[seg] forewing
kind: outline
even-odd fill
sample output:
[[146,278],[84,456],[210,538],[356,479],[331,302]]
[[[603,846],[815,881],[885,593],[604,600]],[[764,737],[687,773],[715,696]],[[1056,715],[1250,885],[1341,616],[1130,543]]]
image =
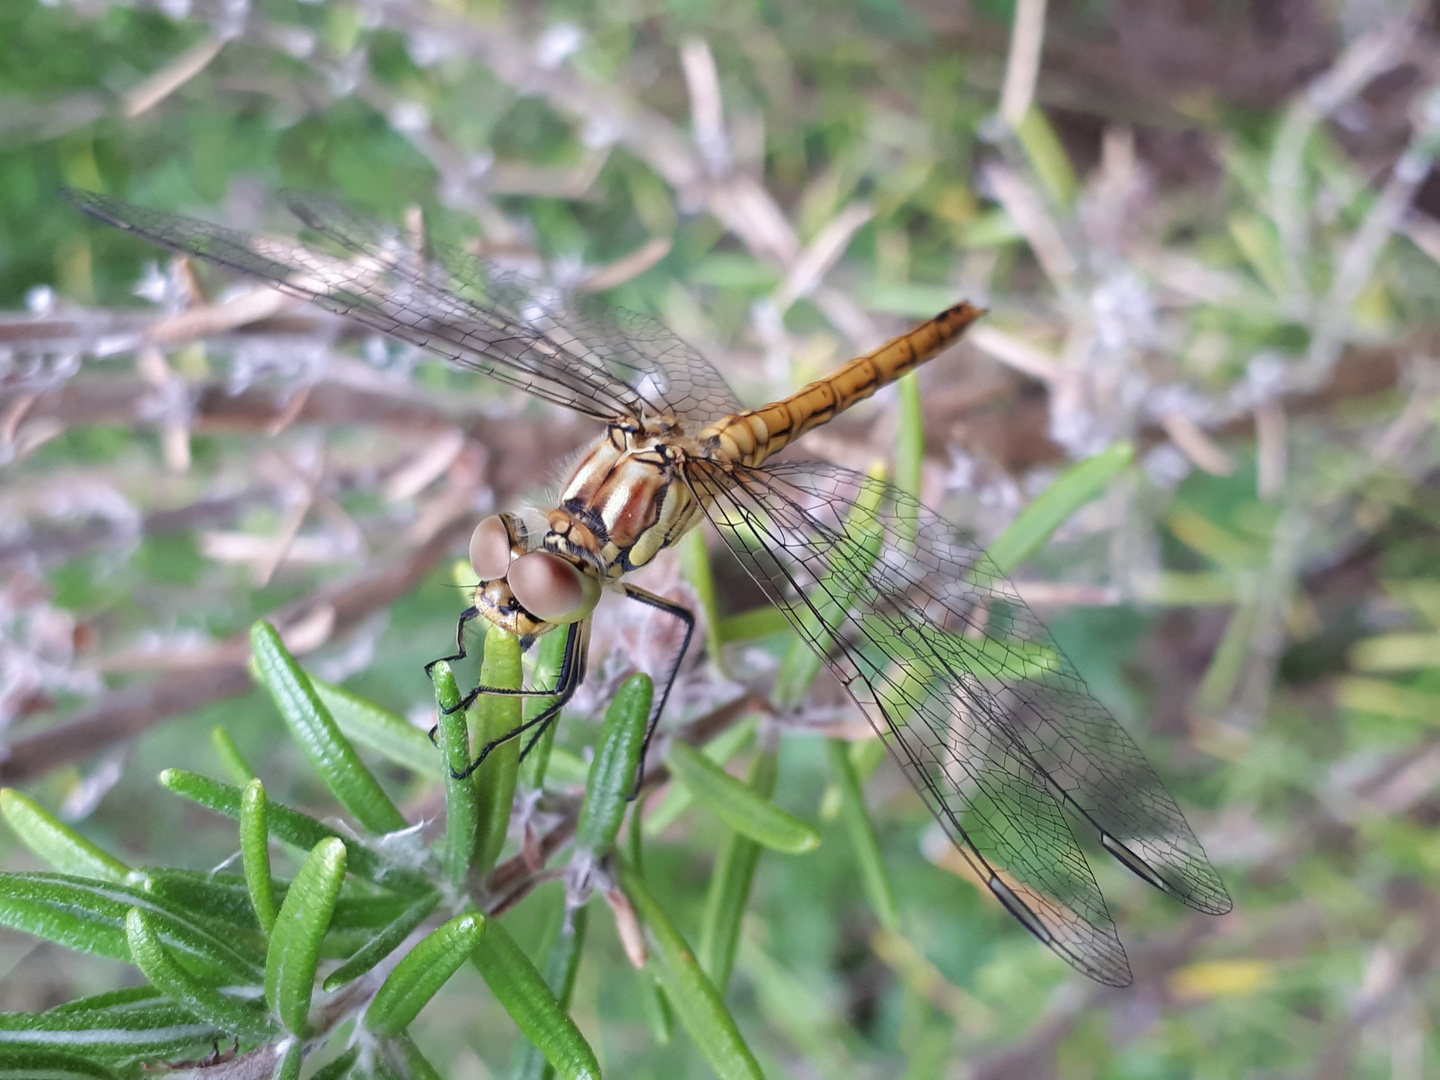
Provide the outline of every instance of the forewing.
[[421,255],[403,243],[397,234],[329,200],[294,197],[290,206],[303,221],[337,247],[339,255],[328,255],[291,241],[252,236],[195,219],[142,208],[90,192],[70,192],[70,199],[91,215],[162,244],[270,282],[279,289],[544,399],[601,420],[674,418],[703,424],[740,408],[728,386],[710,364],[654,320],[611,311],[597,301],[579,301],[556,288],[526,279],[442,244]]
[[797,461],[754,470],[700,467],[694,484],[731,549],[855,697],[934,814],[1002,903],[1039,937],[1082,971],[1103,982],[1122,983],[1129,979],[1123,948],[1061,804],[1094,829],[1102,844],[1139,876],[1201,911],[1228,911],[1229,898],[1174,801],[1127,734],[1088,691],[1073,666],[1016,592],[951,525],[890,485],[835,466]]

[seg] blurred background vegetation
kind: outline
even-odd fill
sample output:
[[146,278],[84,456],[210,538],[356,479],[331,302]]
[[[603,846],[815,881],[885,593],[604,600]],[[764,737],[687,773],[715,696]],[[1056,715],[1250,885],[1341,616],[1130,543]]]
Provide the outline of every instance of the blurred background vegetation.
[[[864,900],[843,828],[826,807],[825,735],[865,735],[838,691],[820,686],[785,730],[777,801],[824,828],[816,854],[762,859],[729,1001],[771,1077],[1421,1077],[1440,1073],[1440,444],[1433,426],[1440,403],[1440,49],[1431,5],[1375,0],[1032,0],[508,3],[503,0],[159,0],[4,0],[0,24],[0,781],[27,791],[129,862],[213,867],[234,853],[234,829],[159,790],[160,768],[218,771],[208,732],[224,722],[280,800],[328,812],[325,794],[245,671],[244,630],[262,614],[283,622],[309,667],[429,726],[434,701],[421,665],[444,653],[463,600],[448,567],[478,513],[543,497],[566,455],[593,433],[584,423],[298,306],[251,310],[232,283],[84,219],[56,194],[75,185],[260,231],[296,232],[273,196],[285,186],[321,190],[396,223],[421,206],[433,232],[658,316],[717,362],[749,405],[769,400],[964,296],[991,309],[982,328],[922,373],[924,500],[990,539],[1070,462],[1130,439],[1136,462],[1015,576],[1096,691],[1135,735],[1179,799],[1237,900],[1231,916],[1199,917],[1096,859],[1137,978],[1126,991],[1086,984],[966,880],[896,768],[882,764],[866,787],[900,903],[899,931],[882,930]],[[657,1048],[613,925],[593,918],[573,1013],[613,1077],[705,1075],[683,1035]],[[411,1029],[453,1080],[505,1075],[517,1034],[473,972],[462,972]],[[32,1011],[134,980],[134,970],[0,935],[0,1004]],[[766,685],[786,640],[763,617],[720,622],[726,663],[701,656],[684,672],[672,724]],[[684,931],[694,935],[722,825],[691,809],[651,841],[646,870]],[[916,410],[891,391],[806,439],[814,456],[912,471]],[[602,607],[592,689],[567,716],[560,744],[583,753],[609,688],[659,653],[646,620]],[[532,945],[561,898],[549,885],[506,917],[517,938]],[[438,809],[436,783],[376,765],[411,817]],[[741,616],[760,599],[717,553],[723,615]],[[660,562],[648,587],[693,598],[675,562]],[[7,832],[0,845],[7,870],[36,865]]]

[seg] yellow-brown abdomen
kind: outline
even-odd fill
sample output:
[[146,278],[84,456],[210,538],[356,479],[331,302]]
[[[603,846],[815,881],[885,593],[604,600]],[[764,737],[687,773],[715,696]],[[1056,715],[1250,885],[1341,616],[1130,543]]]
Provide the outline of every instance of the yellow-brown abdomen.
[[717,438],[721,457],[754,467],[793,440],[918,367],[954,342],[984,312],[964,301],[869,354],[850,361],[832,375],[809,384],[787,398],[725,419],[701,432],[699,439]]

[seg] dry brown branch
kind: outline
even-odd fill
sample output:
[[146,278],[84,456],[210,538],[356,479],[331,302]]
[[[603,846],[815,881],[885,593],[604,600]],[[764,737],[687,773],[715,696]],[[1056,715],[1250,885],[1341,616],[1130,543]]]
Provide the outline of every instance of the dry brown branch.
[[[414,433],[430,433],[454,426],[484,447],[489,455],[489,482],[500,498],[511,498],[532,488],[552,462],[562,459],[593,435],[593,426],[569,413],[541,425],[527,419],[485,416],[466,407],[466,402],[428,394],[361,369],[365,378],[348,379],[344,365],[332,367],[333,380],[313,385],[292,422],[324,426],[362,424]],[[36,396],[26,414],[25,424],[46,420],[68,428],[86,425],[147,425],[145,406],[154,389],[140,378],[95,378],[72,381]],[[192,429],[196,434],[265,433],[294,406],[295,395],[283,387],[252,387],[236,395],[220,379],[191,384]],[[7,401],[0,395],[0,413]]]
[[[239,633],[215,648],[209,666],[163,675],[142,686],[115,691],[74,717],[39,732],[14,738],[0,767],[0,783],[21,784],[65,763],[84,760],[103,748],[135,736],[167,720],[221,699],[244,693],[252,687],[247,671],[248,633]],[[282,630],[300,626],[317,613],[324,613],[330,637],[346,634],[373,613],[412,591],[434,567],[460,544],[473,526],[471,514],[462,506],[449,523],[419,546],[399,553],[342,581],[320,587],[307,596],[271,614],[270,619]]]
[[1235,464],[1228,454],[1216,444],[1198,423],[1186,413],[1177,410],[1168,412],[1161,417],[1161,425],[1172,441],[1199,468],[1213,475],[1226,476],[1234,472]]
[[[14,572],[33,564],[48,565],[64,562],[108,543],[129,540],[133,534],[128,531],[120,531],[111,521],[93,520],[80,526],[64,530],[42,531],[0,546],[0,572]],[[249,508],[268,502],[275,496],[269,486],[256,486],[234,496],[203,500],[173,509],[154,511],[145,515],[138,530],[142,535],[160,536],[229,524]]]
[[121,110],[123,117],[133,119],[153,108],[206,68],[224,46],[224,39],[212,37],[204,40],[183,53],[159,71],[144,80],[126,94]]
[[[516,905],[538,885],[553,878],[553,872],[543,868],[549,859],[573,838],[578,818],[579,801],[571,799],[564,807],[560,821],[528,848],[496,867],[487,878],[481,891],[489,900],[485,908],[491,916],[498,916]],[[755,710],[769,711],[769,705],[763,700],[747,693],[692,721],[671,736],[698,747]],[[647,762],[637,801],[642,801],[669,780],[668,768],[661,764],[651,764]]]
[[149,328],[146,338],[149,343],[157,346],[178,344],[190,340],[219,334],[273,317],[298,306],[299,300],[273,289],[257,287],[222,305],[203,305],[191,308],[180,314],[157,321]]
[[1440,954],[1440,912],[1432,903],[1424,913],[1423,929],[1419,940],[1400,953],[1388,944],[1380,944],[1373,952],[1358,994],[1348,1016],[1338,1025],[1324,1047],[1316,1056],[1315,1080],[1341,1080],[1354,1075],[1355,1058],[1361,1036],[1367,1028],[1391,1016],[1409,1000],[1414,991],[1425,986],[1434,973]]
[[999,110],[1002,119],[1013,129],[1018,128],[1031,107],[1038,77],[1045,30],[1047,0],[1019,0],[1016,9]]

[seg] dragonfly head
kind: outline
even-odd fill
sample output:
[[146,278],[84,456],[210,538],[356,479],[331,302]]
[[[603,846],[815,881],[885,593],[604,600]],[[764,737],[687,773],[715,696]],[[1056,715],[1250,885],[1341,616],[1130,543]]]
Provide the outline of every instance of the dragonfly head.
[[577,622],[589,616],[600,598],[601,584],[595,573],[579,560],[532,546],[526,525],[514,514],[502,513],[484,518],[475,528],[469,546],[470,563],[480,580],[474,595],[475,606],[486,619],[519,636],[535,636],[555,626]]

